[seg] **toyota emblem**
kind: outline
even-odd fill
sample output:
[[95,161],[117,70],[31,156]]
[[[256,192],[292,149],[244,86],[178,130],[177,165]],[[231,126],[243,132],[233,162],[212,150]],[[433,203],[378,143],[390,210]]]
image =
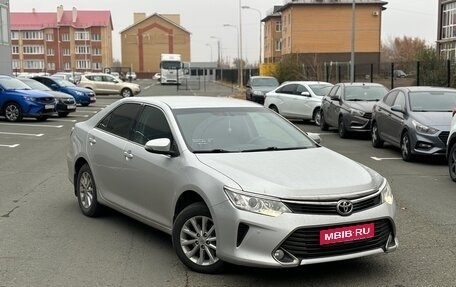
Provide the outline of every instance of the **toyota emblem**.
[[339,200],[337,204],[336,209],[339,214],[343,216],[347,216],[351,214],[353,210],[353,205],[351,201],[347,200]]

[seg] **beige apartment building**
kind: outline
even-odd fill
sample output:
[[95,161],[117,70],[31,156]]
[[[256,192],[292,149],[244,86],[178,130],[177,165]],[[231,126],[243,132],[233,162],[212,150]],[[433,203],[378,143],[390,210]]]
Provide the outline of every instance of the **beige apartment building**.
[[102,71],[103,68],[112,66],[113,57],[112,50],[112,34],[113,26],[110,11],[79,11],[74,7],[68,11],[64,10],[63,6],[58,6],[56,12],[38,12],[34,9],[30,12],[11,12],[11,22],[12,64],[14,72],[46,72],[53,73],[59,71]]
[[148,17],[143,13],[134,13],[134,23],[121,32],[122,67],[127,67],[138,73],[150,73],[159,72],[160,54],[181,54],[182,61],[186,62],[190,62],[190,32],[180,25],[180,15],[175,14],[165,15],[156,13]]
[[[351,54],[352,32],[352,8],[353,0],[288,0],[283,6],[274,8],[263,20],[265,27],[264,45],[265,47],[264,62],[277,62],[282,57],[288,55],[297,55],[303,63],[344,62],[349,62]],[[355,43],[354,47],[356,64],[378,64],[380,60],[381,36],[381,26],[382,12],[388,2],[375,0],[355,0]]]

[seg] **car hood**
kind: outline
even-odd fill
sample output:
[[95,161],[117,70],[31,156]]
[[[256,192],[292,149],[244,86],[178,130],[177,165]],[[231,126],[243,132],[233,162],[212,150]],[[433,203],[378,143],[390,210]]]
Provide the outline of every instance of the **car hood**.
[[378,102],[374,101],[345,101],[346,105],[352,108],[366,112],[372,112],[373,110],[374,105]]
[[93,91],[89,89],[75,86],[76,87],[70,86],[66,87],[65,88],[69,90],[79,91],[87,94],[88,93],[93,93]]
[[45,91],[50,94],[56,98],[62,99],[66,99],[70,98],[73,99],[75,98],[70,95],[62,92],[56,91]]
[[452,117],[452,112],[413,112],[413,118],[420,123],[426,125],[438,128],[441,130],[445,130],[449,132],[451,123]]
[[374,171],[362,165],[324,147],[301,150],[276,151],[241,153],[196,154],[197,158],[203,163],[235,181],[243,190],[286,199],[324,199],[335,198],[349,194],[357,193],[362,194],[369,193],[381,185],[383,177]]
[[9,90],[7,91],[11,94],[10,95],[24,96],[29,97],[46,98],[54,97],[49,93],[44,91],[34,90]]

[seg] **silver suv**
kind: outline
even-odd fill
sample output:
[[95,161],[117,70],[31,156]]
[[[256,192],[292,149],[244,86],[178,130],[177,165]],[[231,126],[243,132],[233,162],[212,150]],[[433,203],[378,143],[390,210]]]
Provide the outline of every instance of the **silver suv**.
[[126,97],[131,97],[140,93],[141,89],[139,85],[133,83],[125,82],[109,74],[97,73],[89,73],[81,76],[81,80],[78,84],[78,86],[90,89],[94,91],[97,95],[104,94],[118,94],[125,98]]
[[456,182],[456,108],[454,109],[453,110],[453,116],[451,125],[450,129],[450,133],[448,138],[447,147],[447,155],[449,171],[450,176],[452,180]]

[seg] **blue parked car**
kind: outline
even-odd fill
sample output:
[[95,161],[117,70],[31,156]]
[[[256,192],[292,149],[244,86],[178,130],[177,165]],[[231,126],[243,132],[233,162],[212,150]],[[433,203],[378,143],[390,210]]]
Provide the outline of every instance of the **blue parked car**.
[[57,91],[69,94],[74,97],[77,104],[81,104],[83,106],[87,106],[91,103],[96,102],[96,98],[95,94],[92,90],[80,87],[78,87],[72,83],[66,80],[60,78],[54,77],[37,76],[31,78],[36,80],[47,86],[54,91]]
[[21,121],[23,117],[33,117],[40,121],[44,121],[55,112],[56,99],[53,96],[45,92],[32,90],[26,85],[17,79],[9,76],[0,75],[0,115],[3,115],[7,121],[14,122]]

